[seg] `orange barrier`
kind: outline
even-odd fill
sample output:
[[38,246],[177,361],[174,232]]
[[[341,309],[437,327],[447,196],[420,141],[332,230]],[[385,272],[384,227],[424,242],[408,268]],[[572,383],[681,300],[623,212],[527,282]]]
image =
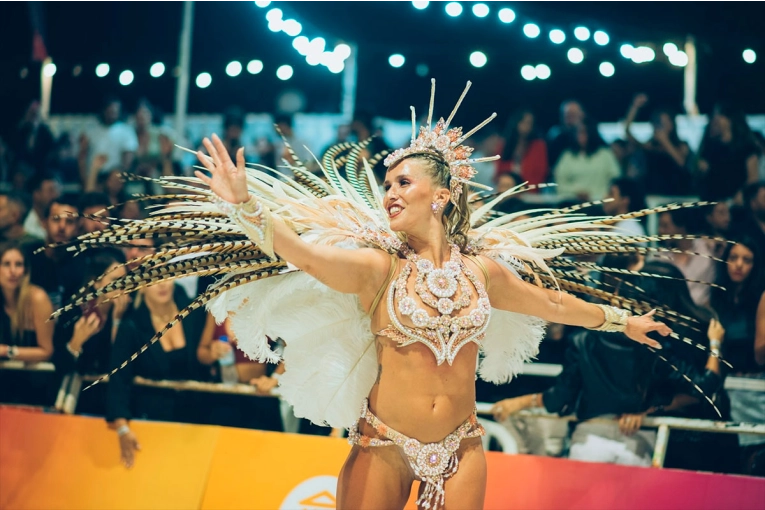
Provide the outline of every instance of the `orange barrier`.
[[[116,433],[107,429],[103,420],[76,416],[62,416],[0,407],[0,510],[80,509],[203,509],[208,510],[249,509],[297,509],[314,510],[335,508],[335,480],[349,448],[345,440],[218,427],[135,421],[132,425],[142,447],[132,471],[121,467]],[[567,460],[489,452],[486,508],[600,510],[656,509],[699,510],[762,510],[765,499],[765,479],[584,463]]]

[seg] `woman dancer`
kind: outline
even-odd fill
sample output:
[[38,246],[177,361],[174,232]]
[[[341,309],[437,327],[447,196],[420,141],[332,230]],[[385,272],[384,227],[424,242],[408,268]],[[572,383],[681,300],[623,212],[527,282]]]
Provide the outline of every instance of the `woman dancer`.
[[[554,258],[562,254],[605,253],[646,241],[608,230],[609,226],[627,216],[591,218],[559,210],[513,223],[512,215],[483,223],[494,205],[522,188],[510,190],[475,211],[469,210],[466,187],[474,174],[472,149],[462,143],[494,116],[467,134],[449,125],[456,112],[432,125],[433,94],[427,124],[416,134],[414,120],[411,144],[386,158],[385,197],[378,194],[369,163],[359,172],[359,155],[367,144],[340,144],[322,158],[327,184],[298,165],[290,167],[295,180],[245,168],[243,150],[237,151],[235,165],[218,137],[203,142],[209,155],[197,154],[203,166],[192,187],[179,178],[163,180],[164,184],[187,192],[154,217],[76,241],[83,247],[92,242],[126,243],[140,237],[163,237],[166,246],[136,263],[141,264],[119,283],[75,296],[74,305],[117,287],[127,292],[188,273],[225,275],[167,326],[206,303],[219,322],[229,318],[239,346],[253,359],[278,360],[268,347],[266,336],[283,338],[286,371],[280,379],[280,391],[298,415],[329,426],[350,428],[351,451],[338,481],[338,508],[404,507],[414,481],[422,481],[418,503],[421,507],[481,508],[485,496],[486,466],[475,418],[474,380],[479,347],[484,355],[478,372],[486,381],[507,382],[536,351],[545,320],[622,333],[639,342],[658,347],[646,334],[652,331],[670,335],[669,327],[652,319],[655,312],[632,318],[626,309],[586,303],[560,290],[590,294],[639,312],[649,312],[646,307],[572,280],[566,267],[577,263]],[[340,178],[340,166],[344,164],[348,181]],[[123,365],[148,349],[148,344]],[[177,254],[192,257],[176,262]],[[212,190],[199,190],[200,181]]]
[[308,244],[274,214],[269,220],[264,205],[248,192],[242,148],[237,153],[237,165],[232,162],[218,136],[203,143],[212,159],[200,154],[199,159],[212,176],[197,171],[197,175],[245,224],[250,223],[255,243],[266,249],[272,243],[274,253],[336,291],[358,295],[361,306],[369,314],[377,352],[378,373],[357,426],[351,429],[350,438],[354,446],[339,476],[337,499],[339,508],[404,507],[415,479],[426,479],[420,486],[421,506],[444,504],[453,508],[482,508],[486,482],[486,466],[480,438],[482,431],[475,419],[475,375],[478,350],[489,319],[490,307],[535,316],[552,322],[593,328],[617,327],[634,340],[658,346],[645,335],[652,330],[667,336],[670,328],[647,317],[629,317],[614,309],[596,305],[523,282],[510,269],[485,256],[467,255],[468,194],[456,192],[454,161],[434,144],[414,145],[388,156],[384,203],[392,231],[403,233],[407,242],[395,256],[375,247],[355,250]]

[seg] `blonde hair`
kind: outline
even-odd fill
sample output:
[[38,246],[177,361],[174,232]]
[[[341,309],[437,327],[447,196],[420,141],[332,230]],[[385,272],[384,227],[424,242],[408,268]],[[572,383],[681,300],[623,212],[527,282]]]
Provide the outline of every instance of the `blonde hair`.
[[[0,260],[10,251],[15,250],[20,253],[24,261],[25,273],[18,288],[15,293],[15,311],[10,317],[10,325],[11,339],[18,341],[22,340],[25,327],[32,315],[30,304],[31,288],[29,266],[26,257],[20,247],[19,243],[11,241],[0,245]],[[0,305],[5,306],[3,294],[0,292]]]
[[[464,186],[456,205],[450,200],[446,205],[442,218],[442,222],[448,241],[456,244],[462,252],[466,252],[468,241],[468,233],[470,229],[470,210],[467,190]],[[451,176],[448,163],[436,155],[428,153],[412,154],[401,160],[411,159],[419,161],[427,171],[436,185],[450,190]]]

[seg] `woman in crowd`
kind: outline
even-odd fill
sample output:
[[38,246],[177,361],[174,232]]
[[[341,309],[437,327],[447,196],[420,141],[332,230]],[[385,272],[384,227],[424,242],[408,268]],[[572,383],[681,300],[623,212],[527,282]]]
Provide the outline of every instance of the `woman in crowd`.
[[[80,318],[76,321],[61,319],[57,325],[54,337],[55,350],[53,360],[60,377],[64,378],[64,395],[70,391],[79,390],[79,383],[75,383],[74,374],[85,375],[100,375],[106,373],[110,368],[112,346],[114,342],[121,320],[128,309],[130,297],[126,295],[112,298],[108,295],[103,295],[83,310]],[[123,253],[116,249],[103,248],[99,250],[88,259],[82,281],[82,286],[102,275],[105,275],[93,285],[96,290],[104,287],[125,274]],[[92,392],[84,392],[79,395],[78,411],[93,414],[104,415],[105,389],[94,388]]]
[[547,182],[549,170],[547,158],[547,147],[544,140],[535,129],[535,116],[531,110],[523,109],[513,114],[507,126],[505,136],[505,142],[500,149],[501,159],[496,162],[496,176],[511,172],[520,175],[523,182],[527,182],[532,185]]
[[48,361],[53,354],[53,339],[54,323],[47,320],[53,311],[51,302],[44,290],[30,283],[29,266],[18,242],[11,241],[0,244],[0,304],[2,308],[0,315],[0,359],[13,359],[28,362]]
[[[46,292],[41,288],[30,283],[30,270],[27,259],[18,241],[8,241],[0,245],[0,360],[18,360],[26,362],[39,362],[49,360],[53,354],[53,338],[54,322],[47,320],[54,308]],[[50,405],[53,399],[53,385],[51,379],[45,375],[32,372],[22,373],[7,373],[0,370],[0,402]]]
[[[226,320],[221,324],[216,324],[214,317],[209,314],[197,351],[197,357],[200,363],[212,367],[211,375],[214,379],[228,384],[239,383],[254,385],[259,396],[272,396],[272,392],[277,386],[279,377],[284,371],[283,363],[275,367],[265,363],[250,360],[241,349],[236,349],[236,337],[230,327],[230,321]],[[214,395],[215,399],[211,404],[216,407],[215,415],[221,425],[235,426],[278,431],[282,430],[279,400],[272,398],[254,398],[250,396],[228,395]],[[227,371],[233,372],[228,376]]]
[[557,191],[561,199],[575,199],[580,201],[597,200],[605,198],[609,191],[609,186],[612,180],[620,176],[621,172],[619,164],[610,148],[606,145],[597,130],[597,125],[592,119],[587,118],[582,125],[577,128],[577,136],[573,145],[564,151],[554,171],[555,182],[558,184]]
[[669,111],[661,109],[655,110],[651,115],[650,121],[653,131],[651,138],[645,143],[638,142],[634,137],[631,130],[632,124],[639,111],[648,101],[648,97],[644,94],[639,94],[634,100],[625,120],[625,131],[630,142],[639,146],[643,152],[645,169],[643,180],[646,184],[646,193],[651,194],[670,196],[684,196],[691,193],[691,176],[687,165],[690,153],[689,145],[678,137],[675,122],[673,116]]
[[699,154],[698,169],[701,179],[701,194],[715,200],[722,200],[734,198],[746,184],[756,183],[759,178],[759,166],[760,150],[743,114],[729,105],[722,103],[715,107],[711,121],[707,125],[701,144]]
[[[699,395],[691,395],[695,391],[675,372],[648,350],[630,341],[623,335],[607,335],[593,331],[584,331],[574,336],[567,352],[563,371],[558,377],[554,386],[546,391],[500,401],[494,405],[493,412],[498,420],[504,420],[510,415],[524,409],[539,407],[562,415],[575,414],[579,422],[572,435],[569,457],[576,460],[650,466],[656,433],[639,430],[644,416],[675,411],[697,403],[701,398],[701,406],[712,407]],[[644,290],[646,296],[661,296],[666,306],[699,322],[699,331],[706,331],[706,338],[691,338],[711,346],[711,351],[718,352],[725,332],[711,312],[694,305],[680,271],[670,264],[659,262],[644,264],[639,259],[623,269],[640,270],[646,273],[680,279],[674,280],[645,277],[638,279],[609,277],[603,281],[619,287],[619,293],[628,294],[635,288],[622,282],[633,283]],[[705,365],[692,358],[694,352],[676,352],[678,343],[664,342],[662,353],[708,395],[715,395],[722,383],[719,360],[712,354],[704,354]],[[604,265],[620,268],[626,258],[608,257]],[[692,329],[680,327],[678,334],[693,333]],[[613,423],[591,422],[592,419],[610,419]]]
[[[706,210],[705,219],[706,234],[712,237],[723,239],[728,239],[731,229],[731,210],[729,204],[724,202],[717,202]],[[723,241],[710,241],[713,243],[713,255],[721,259],[727,247],[727,243]]]
[[[119,441],[122,461],[126,467],[131,467],[135,460],[135,453],[139,448],[137,437],[129,426],[130,419],[136,418],[169,421],[197,422],[198,413],[204,412],[193,393],[143,387],[138,398],[131,398],[134,376],[157,380],[210,380],[204,369],[197,359],[197,351],[206,321],[206,314],[199,309],[171,329],[145,353],[110,377],[107,391],[106,420],[117,433]],[[184,292],[171,281],[165,281],[142,289],[136,297],[133,309],[120,325],[112,350],[111,363],[113,368],[118,366],[140,348],[150,338],[177,315],[178,311],[191,302]]]
[[[765,300],[762,295],[765,290],[765,261],[759,245],[751,237],[744,235],[735,238],[735,244],[729,244],[723,256],[727,266],[719,270],[717,283],[727,290],[713,289],[712,302],[727,332],[723,355],[733,366],[731,376],[765,381]],[[731,418],[736,422],[765,423],[765,393],[751,390],[733,389],[728,391],[731,408]],[[765,437],[741,434],[739,440],[743,473],[765,475]]]

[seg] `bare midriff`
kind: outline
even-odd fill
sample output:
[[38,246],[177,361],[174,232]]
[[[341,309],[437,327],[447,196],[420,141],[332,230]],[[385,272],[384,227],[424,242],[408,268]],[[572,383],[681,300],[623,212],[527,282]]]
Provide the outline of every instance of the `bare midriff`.
[[471,343],[462,348],[451,366],[446,363],[438,365],[432,352],[427,346],[417,343],[402,348],[387,337],[376,336],[378,362],[381,368],[378,379],[369,394],[369,407],[383,423],[401,433],[425,443],[441,441],[458,427],[473,413],[475,404],[475,379],[478,345]]

